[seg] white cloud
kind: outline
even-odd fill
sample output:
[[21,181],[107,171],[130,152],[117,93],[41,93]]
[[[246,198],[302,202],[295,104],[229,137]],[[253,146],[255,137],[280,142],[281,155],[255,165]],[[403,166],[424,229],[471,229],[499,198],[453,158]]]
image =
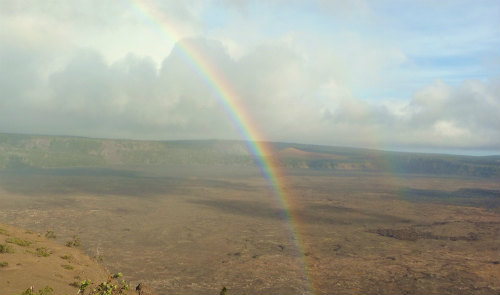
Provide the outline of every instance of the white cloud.
[[451,137],[451,139],[462,138],[469,138],[470,132],[470,131],[464,128],[457,127],[453,122],[445,121],[437,121],[433,126],[433,130],[436,135],[440,137],[444,137],[444,138],[449,140]]
[[[249,1],[226,5],[237,5],[236,10],[222,11],[229,24],[206,31],[204,15],[214,8],[205,2],[192,1],[154,2],[179,31],[185,46],[197,51],[203,58],[216,66],[237,93],[247,114],[266,140],[373,147],[413,147],[494,149],[500,146],[499,126],[500,84],[497,75],[489,79],[464,78],[462,71],[457,74],[457,84],[441,78],[435,68],[427,70],[415,59],[416,55],[427,56],[430,51],[425,49],[408,50],[409,43],[367,33],[366,23],[377,27],[378,13],[366,2],[317,2],[315,8],[324,7],[324,15],[330,16],[350,5],[363,8],[359,13],[368,17],[359,23],[362,28],[355,27],[356,21],[347,15],[340,21],[348,24],[347,29],[334,24],[324,29],[314,23],[287,23],[287,17],[299,15],[293,5],[307,5],[297,0],[287,7],[289,16],[282,16],[279,28],[274,29],[271,14],[255,17],[252,5],[265,5]],[[124,3],[95,1],[59,2],[2,1],[0,5],[0,119],[1,131],[158,139],[204,138],[241,138],[210,85],[185,58],[182,53],[157,25],[142,19],[140,13]],[[460,37],[468,41],[470,36],[453,35],[453,44],[458,44]],[[423,75],[435,75],[433,80],[424,84]],[[274,9],[282,2],[265,4]]]

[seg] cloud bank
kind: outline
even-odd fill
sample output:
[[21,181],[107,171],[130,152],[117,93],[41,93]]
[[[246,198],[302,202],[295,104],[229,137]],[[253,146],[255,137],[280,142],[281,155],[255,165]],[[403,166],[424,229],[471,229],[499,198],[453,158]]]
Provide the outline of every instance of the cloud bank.
[[[499,53],[477,55],[484,60],[476,64],[463,65],[467,70],[456,70],[461,64],[442,58],[438,63],[451,62],[450,66],[439,65],[426,69],[414,52],[395,42],[382,42],[374,37],[366,38],[363,31],[338,30],[334,38],[325,33],[310,31],[305,24],[300,30],[287,30],[260,36],[261,25],[268,24],[267,18],[247,20],[252,18],[252,0],[227,5],[224,1],[214,2],[212,7],[193,1],[186,5],[163,7],[165,13],[175,11],[184,36],[179,42],[189,44],[216,66],[237,93],[246,113],[260,131],[263,140],[392,149],[478,150],[495,151],[500,147],[500,79],[486,59]],[[127,5],[82,1],[79,11],[72,5],[51,7],[46,3],[23,10],[30,1],[6,1],[1,4],[4,18],[0,21],[0,127],[3,132],[79,135],[84,136],[165,140],[172,139],[238,139],[242,138],[217,98],[217,94],[185,59],[179,46],[155,33]],[[370,21],[378,13],[364,1],[355,2]],[[214,10],[220,9],[226,24],[214,23],[210,18]],[[234,32],[239,28],[249,36],[245,40]],[[120,25],[130,29],[128,38],[123,40],[124,34]],[[325,8],[335,4],[318,2],[318,7]],[[442,72],[442,68],[455,72],[451,75]],[[480,51],[490,47],[486,45],[473,50]],[[480,76],[469,73],[487,73]],[[137,39],[145,42],[138,46]],[[353,20],[341,20],[350,24]]]

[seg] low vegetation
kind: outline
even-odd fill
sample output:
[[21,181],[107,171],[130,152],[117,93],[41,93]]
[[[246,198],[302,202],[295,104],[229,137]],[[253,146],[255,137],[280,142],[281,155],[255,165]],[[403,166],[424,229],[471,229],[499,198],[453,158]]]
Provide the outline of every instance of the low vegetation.
[[67,264],[63,265],[61,265],[64,269],[68,270],[72,270],[75,268],[71,265]]
[[55,231],[48,230],[45,235],[46,238],[51,239],[56,239],[57,237],[55,233],[53,232]]
[[[110,276],[108,280],[99,284],[95,285],[92,284],[92,281],[87,279],[80,284],[79,291],[78,293],[84,295],[114,295],[123,294],[131,288],[128,283],[124,280],[118,280],[122,277],[122,273],[118,273]],[[91,287],[96,286],[93,288]]]
[[68,247],[79,247],[81,245],[81,241],[79,237],[76,235],[74,235],[72,239],[73,240],[68,240],[65,245]]
[[[78,249],[66,247],[64,244],[56,243],[52,238],[55,234],[53,230],[41,231],[37,230],[35,234],[29,233],[24,229],[11,226],[7,224],[0,223],[3,234],[8,232],[8,236],[0,235],[0,295],[6,294],[19,295],[45,295],[76,294],[81,285],[81,281],[86,278],[99,283],[104,282],[109,278],[109,271]],[[87,294],[93,294],[93,289],[99,290],[99,285],[94,284],[91,289],[87,290]],[[72,240],[72,244],[79,244],[79,239],[75,236]],[[120,283],[116,282],[111,285],[118,285],[117,290],[121,288]],[[114,275],[113,279],[119,277]],[[48,228],[44,226],[40,229]]]
[[71,260],[73,257],[70,255],[66,255],[68,254],[61,256],[61,259],[67,260]]
[[30,241],[14,237],[10,237],[5,240],[7,243],[11,243],[24,247],[30,246],[33,243]]
[[100,263],[104,262],[104,256],[102,255],[97,255],[99,256],[95,256],[96,261]]
[[49,251],[46,247],[40,247],[36,249],[35,255],[39,257],[47,257],[51,255],[50,249]]
[[37,292],[36,293],[33,289],[33,287],[31,287],[27,289],[19,295],[50,295],[54,294],[54,289],[49,286],[47,286]]
[[0,253],[14,253],[14,249],[10,245],[0,244]]

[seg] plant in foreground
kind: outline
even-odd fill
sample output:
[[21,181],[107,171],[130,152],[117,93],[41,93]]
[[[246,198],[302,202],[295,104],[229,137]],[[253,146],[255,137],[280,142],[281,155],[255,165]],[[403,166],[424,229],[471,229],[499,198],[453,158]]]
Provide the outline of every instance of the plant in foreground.
[[[120,281],[122,282],[117,282],[118,278],[122,277],[122,273],[118,273],[110,276],[108,280],[97,285],[94,289],[90,289],[91,285],[92,285],[92,281],[88,279],[82,282],[79,289],[78,294],[97,295],[111,295],[124,294],[125,290],[129,290],[129,286],[125,280]],[[86,293],[87,290],[90,293]]]
[[34,292],[33,287],[32,285],[31,287],[27,289],[19,295],[52,295],[54,291],[54,289],[48,286],[42,289],[37,292]]

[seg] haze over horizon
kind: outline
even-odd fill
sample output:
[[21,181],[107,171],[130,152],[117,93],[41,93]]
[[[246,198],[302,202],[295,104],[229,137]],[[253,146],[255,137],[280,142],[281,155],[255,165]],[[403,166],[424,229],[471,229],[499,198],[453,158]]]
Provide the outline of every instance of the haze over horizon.
[[[500,3],[496,1],[290,1],[213,0],[209,1],[55,1],[47,2],[1,0],[0,5],[0,132],[158,140],[197,139],[244,139],[216,98],[216,94],[182,55],[180,41],[203,53],[203,59],[215,65],[238,95],[247,116],[251,118],[260,134],[260,140],[412,151],[455,153],[486,154],[500,153]],[[166,20],[175,33],[168,32],[161,22],[140,12],[140,5],[149,7]]]

